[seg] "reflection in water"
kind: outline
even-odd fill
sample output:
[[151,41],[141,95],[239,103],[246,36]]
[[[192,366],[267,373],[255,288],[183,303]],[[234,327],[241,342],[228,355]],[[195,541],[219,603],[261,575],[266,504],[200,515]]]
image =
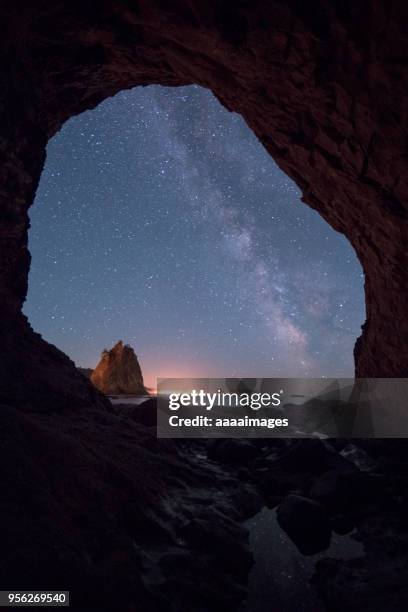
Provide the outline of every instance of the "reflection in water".
[[309,582],[313,574],[316,561],[325,557],[339,558],[344,560],[364,556],[364,546],[349,535],[343,536],[333,534],[330,548],[322,553],[306,557],[299,552],[296,547],[279,526],[276,516],[276,511],[264,507],[259,513],[245,523],[250,532],[250,546],[253,552],[255,562],[249,577],[247,599],[240,612],[324,612],[324,608]]
[[[326,612],[324,607],[310,584],[310,579],[314,573],[316,561],[326,557],[338,558],[345,560],[364,556],[364,546],[349,535],[341,536],[333,533],[330,548],[322,553],[306,557],[302,555],[278,524],[276,516],[276,509],[271,510],[264,506],[261,511],[244,523],[249,530],[250,546],[253,553],[255,562],[250,574],[248,584],[248,595],[245,603],[240,607],[240,612]],[[347,457],[363,470],[369,469],[368,459],[361,450],[350,444],[344,448],[342,454]],[[135,405],[143,403],[149,397],[118,396],[109,398],[113,404],[131,404]],[[206,454],[196,454],[197,458],[207,461]]]

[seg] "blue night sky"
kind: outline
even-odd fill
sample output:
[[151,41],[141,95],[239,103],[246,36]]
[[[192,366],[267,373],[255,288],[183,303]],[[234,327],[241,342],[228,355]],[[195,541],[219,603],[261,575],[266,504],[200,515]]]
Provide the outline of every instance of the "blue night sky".
[[123,92],[92,110],[68,121],[49,144],[47,161],[31,213],[30,248],[33,257],[26,311],[34,329],[69,355],[80,366],[95,367],[101,351],[121,339],[135,347],[148,385],[155,386],[155,376],[352,376],[353,370],[352,348],[365,318],[362,271],[350,244],[301,201],[298,188],[281,172],[240,117],[225,110],[209,91],[196,87],[169,88],[152,86]]

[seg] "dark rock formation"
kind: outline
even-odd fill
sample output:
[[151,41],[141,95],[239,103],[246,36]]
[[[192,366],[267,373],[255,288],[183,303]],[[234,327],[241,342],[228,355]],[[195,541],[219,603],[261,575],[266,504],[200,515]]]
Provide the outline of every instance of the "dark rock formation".
[[[322,441],[302,440],[258,440],[251,441],[260,449],[260,455],[247,462],[246,467],[237,469],[240,478],[255,484],[269,507],[279,506],[279,523],[303,554],[313,554],[329,547],[331,530],[341,535],[349,534],[365,546],[361,557],[348,560],[325,559],[318,562],[313,582],[325,604],[324,609],[336,612],[347,609],[356,612],[364,608],[373,612],[381,612],[385,609],[395,612],[405,609],[408,601],[407,555],[408,539],[407,519],[408,501],[408,457],[405,440],[377,440],[359,441],[360,448],[353,447],[344,440]],[[309,445],[311,453],[308,463],[306,451]],[[222,455],[218,460],[224,464]]]
[[310,490],[309,494],[312,499],[318,501],[333,513],[358,508],[365,504],[376,502],[385,493],[382,489],[382,483],[377,481],[373,477],[366,473],[358,471],[352,472],[343,472],[334,470],[325,473],[316,480]]
[[306,555],[315,554],[327,549],[329,547],[331,536],[331,529],[328,516],[322,505],[310,499],[297,495],[288,495],[278,507],[277,514],[278,523],[296,545],[301,552]]
[[78,371],[85,376],[85,377],[90,379],[92,374],[93,370],[92,368],[88,368],[78,367]]
[[91,376],[91,380],[95,387],[105,394],[110,395],[142,395],[146,394],[146,390],[144,386],[142,372],[136,355],[132,347],[125,345],[120,341],[110,350],[104,350],[101,356],[101,360],[93,371]]
[[241,439],[212,439],[208,441],[207,448],[207,454],[208,458],[224,464],[233,465],[246,465],[257,456],[259,455],[259,451],[256,446],[249,441]]
[[[101,394],[97,390],[88,379],[81,374],[70,359],[54,346],[43,341],[40,335],[33,332],[25,317],[15,317],[13,325],[6,326],[7,321],[0,319],[0,336],[1,340],[0,363],[0,402],[23,410],[41,412],[58,411],[75,406],[81,408],[91,405],[103,407],[110,410],[110,402]],[[0,311],[3,306],[0,302]]]
[[282,470],[283,472],[319,475],[331,470],[338,472],[346,472],[354,470],[353,464],[343,458],[340,454],[336,453],[328,443],[318,439],[299,439],[293,441],[273,463],[275,469]]
[[141,424],[147,427],[156,427],[157,423],[157,399],[153,397],[137,405],[127,403],[121,404],[116,404],[112,407],[115,413],[123,415],[137,423]]
[[[193,454],[169,441],[158,441],[155,432],[128,419],[98,408],[60,413],[35,415],[0,404],[0,475],[1,489],[0,512],[0,585],[12,589],[21,589],[21,580],[25,589],[71,589],[71,608],[82,611],[144,610],[148,612],[191,612],[197,610],[219,610],[233,612],[245,595],[245,580],[252,559],[247,546],[248,534],[238,523],[248,514],[247,501],[241,514],[239,499],[240,482],[230,474],[218,470],[217,475]],[[230,550],[235,558],[230,562]]]

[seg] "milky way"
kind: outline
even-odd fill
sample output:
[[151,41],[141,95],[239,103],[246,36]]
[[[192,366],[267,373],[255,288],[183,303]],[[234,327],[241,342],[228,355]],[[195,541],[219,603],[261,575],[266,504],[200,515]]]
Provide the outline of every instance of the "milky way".
[[121,93],[92,110],[68,121],[49,144],[47,161],[31,213],[30,248],[33,257],[28,298],[25,309],[34,328],[83,366],[95,366],[102,349],[121,339],[134,345],[149,385],[154,385],[154,376],[351,376],[353,371],[352,349],[365,317],[362,270],[349,243],[300,200],[299,190],[278,168],[240,117],[225,110],[209,91],[196,87],[168,88],[153,86]]

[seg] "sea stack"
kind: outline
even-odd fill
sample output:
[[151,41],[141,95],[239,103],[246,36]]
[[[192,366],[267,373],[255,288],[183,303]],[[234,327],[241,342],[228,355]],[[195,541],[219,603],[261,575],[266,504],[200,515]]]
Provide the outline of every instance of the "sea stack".
[[128,345],[124,345],[121,340],[110,350],[105,350],[102,352],[101,359],[91,376],[91,380],[95,387],[105,394],[110,395],[143,395],[147,393],[143,380],[142,372],[136,355],[132,347]]

